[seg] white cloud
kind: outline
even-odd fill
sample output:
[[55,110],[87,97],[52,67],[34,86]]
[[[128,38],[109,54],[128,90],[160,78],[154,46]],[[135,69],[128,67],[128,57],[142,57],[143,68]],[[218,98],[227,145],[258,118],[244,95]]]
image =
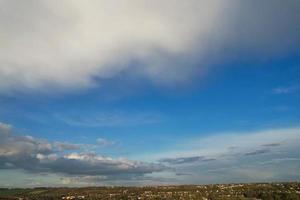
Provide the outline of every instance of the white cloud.
[[97,141],[98,146],[103,147],[111,146],[117,144],[113,141],[110,141],[106,139],[102,138],[98,138]]
[[188,50],[197,36],[204,37],[211,27],[211,23],[218,13],[220,1],[216,2],[191,1],[187,3],[167,1],[163,2],[157,1],[153,2],[141,1],[120,2],[112,1],[65,1],[47,1],[43,2],[33,1],[22,2],[12,1],[1,1],[1,22],[2,26],[1,33],[1,55],[0,59],[1,89],[13,89],[22,85],[27,88],[33,89],[50,85],[69,87],[87,87],[93,85],[93,78],[99,77],[104,78],[110,77],[121,70],[127,68],[129,63],[136,60],[150,64],[143,71],[150,75],[157,76],[157,70],[165,70],[158,67],[165,58],[159,58],[161,54],[179,54]]
[[49,86],[62,90],[87,88],[98,84],[95,80],[111,78],[123,71],[133,71],[156,82],[170,83],[185,81],[195,74],[203,74],[207,69],[209,63],[235,51],[239,49],[247,49],[247,53],[259,51],[264,53],[280,49],[292,48],[299,40],[299,18],[299,5],[297,1],[254,1],[248,2],[231,0],[227,1],[217,0],[199,0],[179,1],[175,0],[153,1],[136,0],[126,1],[89,1],[69,0],[43,1],[31,0],[22,2],[13,0],[1,0],[0,5],[0,22],[1,26],[0,35],[0,92],[8,92],[25,89],[33,90],[44,89],[50,90]]

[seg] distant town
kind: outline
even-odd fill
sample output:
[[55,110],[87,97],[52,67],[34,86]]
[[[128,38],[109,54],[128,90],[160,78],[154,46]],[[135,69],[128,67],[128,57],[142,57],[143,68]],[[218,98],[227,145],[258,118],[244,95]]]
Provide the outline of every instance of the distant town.
[[83,199],[88,200],[135,200],[182,200],[260,200],[300,200],[300,183],[264,183],[242,184],[224,184],[202,185],[163,186],[141,187],[96,187],[74,188],[42,188],[20,189],[0,188],[0,200],[79,200]]

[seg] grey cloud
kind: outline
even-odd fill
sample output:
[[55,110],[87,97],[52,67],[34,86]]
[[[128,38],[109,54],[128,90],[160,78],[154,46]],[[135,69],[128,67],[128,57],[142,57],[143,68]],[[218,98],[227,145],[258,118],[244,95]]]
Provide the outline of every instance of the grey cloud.
[[[0,134],[0,168],[13,168],[32,169],[35,164],[36,164],[37,160],[36,156],[40,154],[47,155],[51,154],[53,151],[52,145],[46,141],[33,138],[29,136],[21,136],[14,134],[11,128],[10,131],[5,134]],[[3,129],[0,128],[0,132],[3,132]]]
[[268,144],[261,145],[263,146],[268,147],[274,147],[279,146],[282,144],[280,143],[272,143]]
[[172,158],[168,158],[160,159],[159,161],[163,163],[174,164],[182,164],[198,162],[205,162],[217,160],[212,158],[207,158],[203,156],[194,156],[192,157],[186,157]]
[[68,155],[61,157],[54,160],[42,160],[39,167],[43,170],[74,175],[104,175],[109,176],[107,175],[126,174],[145,174],[163,170],[166,169],[163,165],[156,164],[146,163],[124,159],[113,159],[108,157],[104,157],[93,153],[76,153]]
[[279,164],[285,162],[299,162],[300,160],[300,158],[296,158],[286,157],[284,158],[276,158],[269,160],[261,162],[260,164],[264,165],[268,165]]
[[176,173],[176,176],[192,176],[194,174],[190,173]]
[[[126,175],[131,176],[142,176],[149,173],[158,172],[167,169],[164,165],[160,164],[142,162],[125,159],[115,159],[90,152],[66,154],[63,150],[76,150],[79,146],[71,144],[56,142],[54,145],[46,141],[28,136],[22,136],[15,134],[12,130],[2,135],[2,131],[6,131],[6,127],[0,126],[0,169],[22,169],[32,173],[59,173],[71,175],[108,176]],[[62,150],[57,154],[57,149]]]
[[13,166],[17,167],[23,163],[25,168],[29,168],[27,167],[30,166],[30,162],[36,160],[35,156],[38,154],[42,154],[46,155],[51,154],[53,150],[52,145],[48,142],[44,140],[36,139],[30,136],[21,136],[14,134],[11,128],[9,130],[5,127],[0,127],[0,133],[6,132],[4,134],[0,134],[0,166],[5,168],[9,166]]
[[271,151],[268,149],[259,149],[261,150],[257,150],[243,154],[246,156],[251,156],[263,154],[268,153]]
[[237,146],[232,146],[228,147],[228,150],[234,150],[238,148]]
[[70,150],[77,150],[82,148],[82,145],[78,144],[74,144],[61,142],[56,142],[54,143],[55,149],[56,147],[59,151]]
[[6,134],[10,132],[12,127],[11,126],[11,125],[4,123],[0,122],[0,134]]
[[297,45],[300,41],[298,36],[300,32],[299,26],[300,22],[298,20],[300,16],[299,12],[300,8],[300,3],[296,0],[289,0],[285,1],[277,0],[272,1],[266,0],[262,1],[258,0],[239,2],[234,13],[237,17],[233,19],[233,26],[229,26],[232,32],[232,36],[236,36],[236,38],[232,38],[235,45],[244,45],[244,47],[250,48],[250,52],[254,50],[254,52],[265,55],[283,50],[287,48],[298,48]]

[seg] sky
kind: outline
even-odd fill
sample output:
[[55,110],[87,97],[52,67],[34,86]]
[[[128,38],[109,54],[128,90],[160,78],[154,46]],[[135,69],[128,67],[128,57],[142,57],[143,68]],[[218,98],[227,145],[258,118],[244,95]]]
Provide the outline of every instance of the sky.
[[255,0],[251,1],[231,0],[195,0],[181,1],[177,0],[153,1],[140,0],[122,1],[92,0],[88,1],[70,0],[21,1],[11,0],[0,0],[0,187],[8,187],[133,185],[159,185],[291,181],[300,181],[300,2],[296,0]]

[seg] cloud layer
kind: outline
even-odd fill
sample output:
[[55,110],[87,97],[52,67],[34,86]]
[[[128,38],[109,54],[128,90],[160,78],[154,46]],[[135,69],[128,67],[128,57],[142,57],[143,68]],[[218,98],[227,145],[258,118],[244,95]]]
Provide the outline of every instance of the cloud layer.
[[[176,146],[168,152],[161,152],[156,156],[147,155],[148,162],[131,160],[124,158],[112,158],[84,149],[84,145],[59,142],[51,142],[44,140],[16,134],[10,125],[1,122],[0,127],[0,177],[9,176],[5,173],[21,173],[20,178],[13,181],[27,181],[23,178],[33,173],[39,177],[46,173],[48,177],[39,178],[43,180],[42,186],[50,184],[58,185],[62,184],[83,185],[124,184],[134,185],[139,184],[170,184],[235,182],[272,181],[285,181],[300,180],[299,172],[300,160],[299,148],[300,128],[275,129],[246,133],[234,133],[218,134],[189,141],[181,141],[181,146]],[[36,186],[38,179],[28,181]],[[101,137],[99,141],[101,146],[105,139]]]
[[286,129],[275,129],[246,133],[229,133],[212,135],[205,138],[195,138],[190,141],[180,142],[185,144],[175,147],[177,151],[163,152],[156,156],[158,161],[174,169],[174,176],[178,182],[183,183],[209,183],[232,182],[247,182],[270,181],[295,181],[300,180],[299,172],[300,160],[299,148],[300,136],[300,128]]
[[299,42],[300,10],[299,2],[295,0],[279,1],[252,1],[248,2],[231,0],[225,2],[220,0],[208,1],[204,0],[176,1],[142,1],[138,0],[118,2],[114,1],[94,0],[86,2],[77,0],[49,1],[42,2],[34,0],[23,2],[12,0],[1,0],[0,5],[0,22],[1,26],[0,35],[0,92],[9,92],[24,89],[30,90],[43,89],[50,87],[63,90],[81,89],[98,85],[98,81],[114,77],[124,71],[136,74],[158,83],[170,83],[186,81],[195,74],[202,75],[210,68],[212,63],[227,57],[231,60],[236,53],[245,52],[248,56],[254,54],[266,56],[279,51],[291,50],[298,47]]
[[164,163],[173,164],[173,165],[189,163],[200,162],[205,162],[212,161],[216,160],[212,158],[207,158],[203,156],[193,156],[191,157],[187,157],[171,158],[165,158],[160,160],[160,162]]
[[0,169],[21,169],[33,173],[58,173],[68,175],[104,176],[108,179],[113,176],[115,180],[117,176],[129,178],[132,176],[137,177],[142,177],[146,174],[162,171],[166,168],[163,165],[134,161],[123,158],[114,159],[91,152],[82,152],[66,153],[65,150],[77,150],[80,146],[75,144],[56,142],[53,144],[44,140],[37,139],[29,136],[20,136],[15,134],[6,128],[10,126],[2,123],[0,127]]

